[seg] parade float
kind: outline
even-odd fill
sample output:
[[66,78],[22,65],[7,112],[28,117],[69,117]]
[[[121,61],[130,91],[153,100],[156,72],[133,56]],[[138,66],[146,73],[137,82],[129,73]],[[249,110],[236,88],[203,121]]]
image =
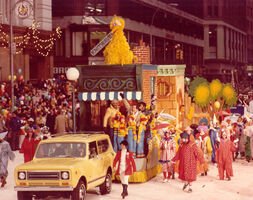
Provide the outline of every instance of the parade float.
[[186,120],[187,125],[193,124],[193,123],[201,125],[204,122],[207,126],[214,118],[216,119],[223,120],[225,116],[230,115],[230,107],[235,105],[237,100],[237,95],[233,86],[229,83],[223,84],[219,79],[215,79],[209,82],[204,78],[200,77],[195,77],[193,81],[190,83],[189,94],[190,103],[186,103],[186,109],[187,113]]
[[[160,119],[169,116],[173,116],[173,123],[182,129],[183,123],[183,117],[184,77],[185,65],[150,65],[150,61],[141,61],[140,54],[150,55],[150,49],[141,41],[140,46],[131,51],[123,32],[124,24],[124,19],[115,16],[110,23],[111,32],[94,47],[90,52],[93,56],[105,47],[104,53],[105,61],[105,65],[76,66],[80,73],[78,81],[78,86],[80,106],[80,123],[79,121],[80,130],[102,130],[103,118],[109,101],[118,100],[121,102],[122,98],[120,94],[123,93],[126,99],[130,103],[145,102],[150,107],[152,101],[151,96],[157,96],[156,103],[156,112],[161,114]],[[160,153],[159,147],[160,143],[160,136],[156,128],[156,122],[150,123],[150,135],[147,139],[145,145],[148,150],[144,157],[134,159],[137,167],[137,172],[130,176],[129,182],[145,182],[161,172],[161,167],[159,163]],[[168,123],[167,119],[164,120]],[[119,179],[119,177],[114,178]]]

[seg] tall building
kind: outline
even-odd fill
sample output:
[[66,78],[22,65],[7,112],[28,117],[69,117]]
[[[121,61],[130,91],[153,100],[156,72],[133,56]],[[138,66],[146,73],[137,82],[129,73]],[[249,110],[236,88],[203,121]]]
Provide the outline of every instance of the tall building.
[[45,79],[52,76],[53,60],[53,54],[47,50],[53,47],[52,40],[56,38],[52,29],[52,16],[51,1],[37,0],[32,1],[28,0],[19,1],[17,0],[0,0],[0,76],[0,80],[6,81],[11,73],[10,54],[10,40],[11,36],[10,31],[11,26],[13,29],[13,74],[17,77],[22,75],[25,80],[36,79]]
[[233,70],[235,73],[237,81],[238,78],[246,68],[246,66],[251,60],[251,43],[249,40],[249,35],[252,35],[252,31],[248,29],[248,25],[247,18],[250,16],[245,12],[247,9],[246,3],[250,1],[244,0],[170,0],[161,0],[164,2],[175,5],[179,9],[192,14],[201,18],[204,20],[204,50],[205,74],[207,78],[212,79],[216,77],[221,79],[225,82],[230,81]]
[[186,73],[189,75],[195,75],[201,72],[198,70],[202,68],[203,64],[204,46],[204,21],[200,18],[157,0],[99,0],[54,0],[52,5],[53,13],[53,27],[61,26],[64,31],[64,37],[56,44],[55,51],[54,70],[55,74],[62,73],[69,67],[81,64],[99,64],[103,63],[103,49],[95,56],[90,55],[90,50],[110,32],[109,28],[109,24],[114,15],[122,16],[125,21],[125,27],[124,32],[130,45],[131,49],[138,45],[140,40],[144,41],[146,45],[151,48],[151,64],[187,64]]

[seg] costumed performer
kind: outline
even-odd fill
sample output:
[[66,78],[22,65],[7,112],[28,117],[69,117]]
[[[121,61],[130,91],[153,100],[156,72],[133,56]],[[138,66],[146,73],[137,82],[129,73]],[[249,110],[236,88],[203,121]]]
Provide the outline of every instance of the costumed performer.
[[117,112],[115,116],[112,120],[113,134],[113,141],[114,151],[117,152],[118,150],[118,136],[120,124],[120,119],[121,113],[119,112]]
[[119,130],[117,139],[118,141],[117,140],[118,144],[118,149],[121,150],[121,146],[120,144],[125,138],[127,134],[126,123],[125,116],[123,115],[121,115],[120,118]]
[[146,116],[145,115],[141,115],[140,121],[140,125],[138,130],[137,141],[137,148],[136,157],[139,158],[143,158],[145,157],[144,148],[145,133],[146,129],[147,122],[148,120]]
[[127,135],[128,133],[127,138],[127,140],[129,145],[128,150],[129,148],[129,151],[133,152],[134,157],[136,157],[136,143],[137,139],[136,130],[136,122],[134,120],[134,115],[130,115],[128,118]]
[[179,148],[178,152],[177,152],[175,157],[171,160],[174,161],[172,162],[179,161],[179,179],[183,180],[185,182],[183,188],[183,190],[188,192],[192,192],[191,186],[193,181],[196,181],[197,171],[197,160],[199,160],[202,165],[204,164],[204,160],[196,144],[196,143],[193,142],[189,140],[189,136],[190,135],[185,132],[184,132],[180,134],[180,135],[182,143]]
[[172,132],[167,129],[167,130],[164,131],[164,136],[161,141],[160,148],[161,152],[160,155],[160,159],[159,161],[162,165],[162,169],[164,178],[163,179],[163,183],[168,182],[169,182],[170,177],[174,172],[174,163],[171,162],[171,159],[175,157],[176,153],[176,144],[175,140],[171,137],[172,133]]
[[211,122],[210,124],[209,135],[211,143],[212,151],[211,159],[212,163],[216,163],[215,156],[215,150],[216,152],[215,148],[219,139],[218,136],[218,134],[216,130],[213,126]]
[[229,180],[231,180],[231,176],[233,176],[232,161],[233,163],[233,152],[237,151],[236,150],[236,148],[233,143],[228,137],[228,134],[226,130],[222,129],[221,132],[221,140],[219,146],[216,151],[216,161],[218,165],[218,169],[220,180],[224,180],[224,171],[226,171],[226,178]]
[[4,140],[4,139],[8,132],[2,132],[4,133],[0,133],[0,175],[1,187],[5,187],[4,186],[7,182],[6,183],[6,179],[8,175],[8,160],[14,160],[15,156],[15,155],[12,151],[10,146],[8,142]]

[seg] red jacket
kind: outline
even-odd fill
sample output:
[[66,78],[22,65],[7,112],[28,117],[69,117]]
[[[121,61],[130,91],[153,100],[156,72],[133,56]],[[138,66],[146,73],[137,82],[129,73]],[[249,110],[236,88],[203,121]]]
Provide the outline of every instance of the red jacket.
[[[125,175],[130,175],[134,172],[136,171],[136,167],[134,159],[133,154],[131,151],[127,151],[126,156],[126,166]],[[113,167],[115,168],[118,161],[118,168],[116,173],[117,175],[121,174],[119,173],[120,169],[119,171],[121,160],[121,151],[122,150],[118,151],[115,158],[113,163]]]
[[40,142],[38,141],[33,138],[30,139],[30,142],[28,138],[25,138],[23,142],[20,150],[19,153],[24,153],[24,162],[28,162],[32,160],[34,156],[37,144]]

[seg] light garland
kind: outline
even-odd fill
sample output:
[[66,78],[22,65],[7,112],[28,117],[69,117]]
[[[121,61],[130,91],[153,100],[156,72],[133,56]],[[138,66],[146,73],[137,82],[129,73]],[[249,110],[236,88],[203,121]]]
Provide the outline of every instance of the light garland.
[[[43,39],[38,36],[42,33],[38,30],[39,25],[40,24],[34,21],[32,25],[28,28],[28,30],[26,34],[22,36],[16,36],[13,38],[13,42],[16,43],[16,48],[20,49],[16,51],[16,55],[22,53],[25,48],[27,48],[28,45],[32,45],[36,49],[37,53],[43,56],[48,56],[51,51],[52,50],[56,40],[60,38],[62,33],[60,27],[57,27],[54,33],[49,35],[48,38],[50,39]],[[2,25],[0,25],[0,45],[4,47],[5,48],[9,47],[9,35],[4,32]]]

